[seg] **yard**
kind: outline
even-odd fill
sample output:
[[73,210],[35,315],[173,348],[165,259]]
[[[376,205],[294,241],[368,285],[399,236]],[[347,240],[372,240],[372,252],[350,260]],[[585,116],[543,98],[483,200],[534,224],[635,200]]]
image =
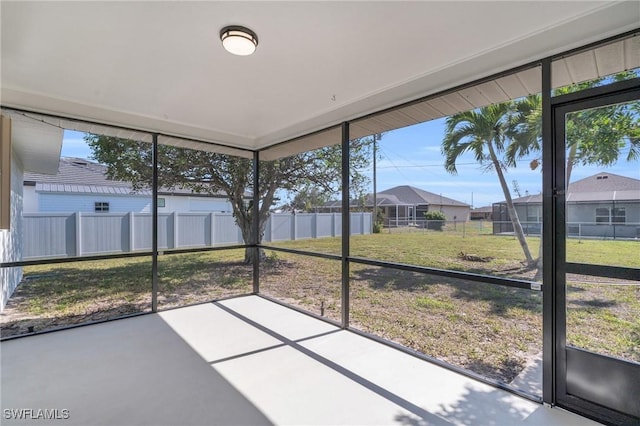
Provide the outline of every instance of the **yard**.
[[[542,342],[542,298],[540,292],[458,280],[351,263],[351,325],[451,363],[504,382],[510,382],[531,359],[540,355]],[[130,258],[25,267],[25,278],[2,315],[2,335],[6,336],[150,310],[151,288],[151,260],[147,258]],[[456,228],[441,232],[419,230],[355,236],[351,239],[351,255],[389,261],[532,280],[535,271],[522,267],[520,247],[514,237],[489,235],[489,230],[461,230],[459,223]],[[591,277],[572,276],[568,287],[569,309],[568,339],[572,344],[640,362],[640,285],[612,280],[603,283]],[[221,251],[161,256],[159,260],[159,308],[163,309],[250,292],[252,288],[252,270],[242,263],[243,249]],[[341,269],[339,261],[266,250],[261,269],[261,292],[335,320],[340,318]],[[640,267],[640,244],[636,241],[569,240],[568,250],[571,261]],[[340,238],[279,242],[278,246],[328,253],[340,253]],[[530,250],[537,254],[539,238],[529,237]],[[472,261],[475,256],[485,261]]]

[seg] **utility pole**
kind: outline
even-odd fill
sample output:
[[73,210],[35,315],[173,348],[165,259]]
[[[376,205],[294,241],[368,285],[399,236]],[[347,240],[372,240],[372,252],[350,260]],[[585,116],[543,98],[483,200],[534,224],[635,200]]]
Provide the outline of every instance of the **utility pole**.
[[378,141],[380,141],[382,137],[382,133],[378,133],[373,135],[373,197],[372,222],[376,223],[378,217],[377,212],[378,214],[377,201],[377,145]]
[[376,179],[377,171],[376,169],[377,165],[377,145],[378,135],[374,135],[373,138],[373,202],[372,219],[374,223],[377,219],[377,177]]

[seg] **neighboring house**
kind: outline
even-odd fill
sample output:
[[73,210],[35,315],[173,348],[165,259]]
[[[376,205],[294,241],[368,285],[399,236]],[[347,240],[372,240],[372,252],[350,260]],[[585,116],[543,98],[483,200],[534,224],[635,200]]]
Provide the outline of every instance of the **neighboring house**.
[[[131,183],[108,179],[106,175],[107,166],[84,159],[62,157],[60,161],[57,174],[51,175],[32,173],[24,173],[24,212],[30,213],[65,212],[102,213],[124,212],[149,213],[152,208],[152,194],[150,190],[133,190]],[[214,195],[203,193],[196,193],[188,189],[176,188],[159,188],[158,206],[159,212],[202,212],[231,213],[232,207],[225,195]]]
[[476,208],[470,211],[470,220],[488,220],[488,221],[492,220],[492,216],[493,208],[492,206],[486,206],[482,207]]
[[[378,192],[376,196],[376,204],[383,212],[385,226],[406,226],[424,220],[424,214],[428,211],[439,211],[444,213],[447,221],[469,221],[470,205],[441,195],[432,193],[412,186],[402,185]],[[368,193],[364,200],[350,200],[352,210],[361,208],[370,212],[373,208],[373,195]],[[318,210],[332,212],[341,210],[341,201],[335,201],[324,205]]]
[[[567,209],[567,236],[611,238],[640,238],[640,180],[607,172],[601,172],[570,184],[566,195]],[[538,194],[514,199],[514,206],[526,233],[539,234],[541,230],[542,216],[542,196]],[[493,204],[494,233],[513,232],[505,201]]]
[[[32,120],[26,120],[17,115],[10,118],[2,115],[2,130],[3,144],[2,156],[8,155],[10,171],[10,190],[7,198],[2,197],[3,201],[1,208],[9,210],[10,223],[8,229],[0,229],[0,262],[11,262],[23,260],[23,184],[23,177],[26,172],[53,173],[57,170],[60,150],[62,145],[63,130],[49,125],[38,123]],[[0,268],[0,313],[3,309],[22,277],[22,267],[13,267],[11,268]],[[6,144],[6,140],[10,140],[10,144]]]

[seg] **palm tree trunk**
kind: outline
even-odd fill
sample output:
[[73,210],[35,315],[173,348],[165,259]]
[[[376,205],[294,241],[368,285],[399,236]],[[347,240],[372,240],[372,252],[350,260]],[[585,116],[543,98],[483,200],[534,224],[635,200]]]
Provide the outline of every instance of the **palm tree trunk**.
[[508,212],[513,226],[516,237],[524,253],[526,261],[529,266],[535,263],[530,252],[524,233],[512,200],[508,186],[504,177],[504,175],[493,146],[493,143],[489,140],[488,145],[489,153],[500,182],[504,194]]

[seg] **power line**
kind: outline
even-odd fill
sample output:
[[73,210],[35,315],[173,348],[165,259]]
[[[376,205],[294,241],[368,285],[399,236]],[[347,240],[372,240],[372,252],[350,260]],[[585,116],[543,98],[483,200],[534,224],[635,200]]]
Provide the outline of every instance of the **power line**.
[[[380,166],[376,167],[379,169],[384,168],[420,168],[441,167],[445,166],[441,163],[437,164],[424,164],[404,165]],[[456,166],[464,166],[479,165],[479,162],[470,162],[466,163],[456,163]],[[532,161],[532,159],[522,159],[515,162],[520,163],[524,163],[524,162],[528,163]]]
[[[394,167],[398,172],[405,180],[409,180],[400,169],[399,167],[395,165],[386,152],[383,148],[379,146],[378,148],[379,148],[383,155],[383,156],[387,157],[387,160],[393,165],[390,167]],[[381,168],[386,168],[388,167],[383,167]],[[377,168],[380,169],[381,167],[379,167]]]

